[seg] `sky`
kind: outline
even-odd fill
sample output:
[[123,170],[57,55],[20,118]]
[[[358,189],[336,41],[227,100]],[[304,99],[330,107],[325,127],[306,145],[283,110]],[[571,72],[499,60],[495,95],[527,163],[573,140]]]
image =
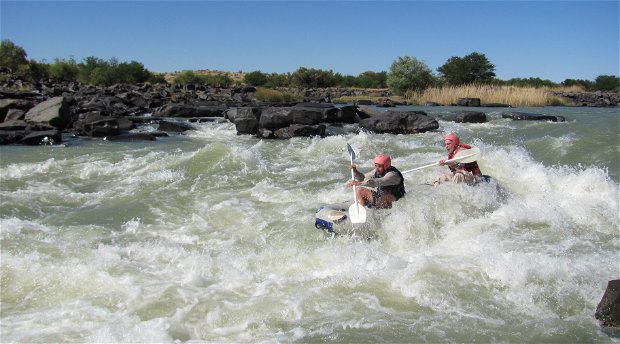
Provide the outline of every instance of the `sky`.
[[435,73],[451,57],[463,57],[474,52],[483,53],[495,67],[496,76],[503,80],[534,77],[559,82],[569,79],[594,80],[598,75],[620,75],[620,1],[534,1],[334,1],[103,1],[14,1],[0,0],[0,36],[25,49],[28,59],[50,63],[56,58],[81,60],[90,56],[108,60],[115,58],[120,62],[138,61],[151,72],[169,72],[204,69],[237,72],[291,73],[301,67],[321,69],[356,76],[365,71],[386,72],[399,57],[410,56],[422,61]]

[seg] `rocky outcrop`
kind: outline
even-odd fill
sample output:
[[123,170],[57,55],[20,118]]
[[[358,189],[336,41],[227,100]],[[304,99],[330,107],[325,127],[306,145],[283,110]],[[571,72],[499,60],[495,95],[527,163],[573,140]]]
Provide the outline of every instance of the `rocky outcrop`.
[[515,120],[543,121],[564,122],[565,118],[562,116],[549,115],[529,113],[517,112],[509,112],[505,113],[502,113],[502,118],[507,118]]
[[599,91],[594,92],[553,92],[554,95],[567,101],[569,104],[577,106],[604,107],[616,107],[620,105],[620,92]]
[[381,114],[374,115],[364,119],[360,120],[359,124],[361,128],[377,133],[406,134],[420,133],[432,130],[438,129],[439,125],[436,119],[429,116],[424,112],[420,111],[397,111],[389,110]]
[[487,122],[487,116],[484,112],[476,111],[458,111],[460,112],[440,116],[440,119],[447,121],[450,121],[458,123],[483,123]]

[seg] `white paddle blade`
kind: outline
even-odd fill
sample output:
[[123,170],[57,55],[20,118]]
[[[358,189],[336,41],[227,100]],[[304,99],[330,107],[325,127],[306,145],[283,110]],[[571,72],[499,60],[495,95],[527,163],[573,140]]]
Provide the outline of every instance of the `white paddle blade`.
[[459,151],[454,157],[454,158],[447,161],[448,162],[452,162],[469,163],[475,161],[479,159],[481,155],[481,152],[479,148],[473,147],[472,148]]
[[357,223],[365,223],[366,221],[366,208],[358,203],[353,203],[349,208],[349,217],[352,223],[356,224]]
[[351,162],[356,159],[356,155],[354,150],[353,149],[350,145],[351,144],[347,144],[347,149],[351,158]]

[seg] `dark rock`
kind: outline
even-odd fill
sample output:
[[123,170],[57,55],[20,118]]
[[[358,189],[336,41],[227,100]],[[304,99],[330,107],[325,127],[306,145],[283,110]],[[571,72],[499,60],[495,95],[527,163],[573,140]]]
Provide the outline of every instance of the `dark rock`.
[[227,107],[223,105],[201,105],[179,104],[168,104],[155,110],[153,114],[157,116],[166,117],[179,117],[183,118],[192,117],[223,117]]
[[9,121],[6,121],[2,123],[0,123],[0,131],[6,131],[25,130],[29,127],[27,122],[23,120],[13,120]]
[[261,108],[245,107],[247,108],[235,108],[235,111],[229,112],[229,120],[234,123],[238,134],[257,134],[259,127],[259,120],[262,112]]
[[482,104],[481,107],[504,107],[511,108],[512,106],[508,104],[498,103],[485,103],[487,104]]
[[193,126],[186,122],[182,122],[174,121],[176,122],[168,121],[160,121],[159,124],[158,128],[160,131],[171,132],[182,132],[195,129]]
[[42,131],[32,132],[26,135],[16,143],[27,145],[51,145],[59,143],[62,141],[61,133],[57,130],[51,130],[47,131]]
[[421,111],[406,111],[404,112],[388,110],[388,111],[380,115],[373,116],[369,118],[360,120],[360,126],[365,129],[377,133],[407,134],[414,133],[419,133],[440,128],[437,120],[429,116],[425,113]]
[[595,314],[595,318],[601,321],[602,325],[605,326],[620,327],[620,280],[610,280],[604,294],[600,302],[597,307]]
[[502,118],[507,118],[515,120],[540,120],[558,122],[564,122],[565,118],[562,116],[558,116],[538,114],[518,112],[510,112],[502,114]]
[[487,117],[485,113],[476,111],[461,111],[456,114],[456,119],[454,120],[458,123],[483,123],[487,122]]
[[289,139],[293,137],[308,137],[317,136],[324,137],[325,133],[326,125],[309,125],[294,124],[283,128],[279,128],[275,130],[271,130],[263,128],[259,128],[258,133],[258,137],[266,138],[271,139]]
[[25,111],[20,109],[15,109],[11,108],[13,109],[9,109],[4,120],[7,121],[19,120],[23,120],[25,117]]
[[480,102],[480,98],[459,98],[457,101],[456,105],[461,106],[475,107],[479,107],[481,103]]
[[[29,110],[35,106],[34,102],[29,100],[17,99],[0,99],[0,122],[7,120],[6,118],[9,111],[14,110],[21,110],[25,112]],[[16,118],[11,118],[14,119]]]
[[23,130],[0,130],[0,143],[1,145],[5,145],[9,144],[16,143],[23,138],[26,134]]
[[301,124],[312,125],[319,124],[323,118],[323,112],[321,109],[306,107],[296,107],[278,108],[270,107],[262,110],[259,122],[259,127],[272,130],[275,129],[287,127],[292,124]]
[[156,139],[155,135],[154,135],[150,133],[127,133],[118,135],[115,136],[105,137],[104,140],[111,141],[130,141],[128,142],[135,141],[155,141]]

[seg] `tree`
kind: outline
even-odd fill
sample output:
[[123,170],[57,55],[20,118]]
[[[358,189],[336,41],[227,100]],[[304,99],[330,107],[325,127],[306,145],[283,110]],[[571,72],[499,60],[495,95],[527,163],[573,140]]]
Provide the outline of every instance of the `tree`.
[[311,68],[299,67],[291,76],[291,80],[293,85],[304,88],[330,87],[335,85],[335,78],[334,74],[332,70],[326,71],[318,69]]
[[608,91],[620,91],[620,78],[613,75],[598,75],[595,80],[593,87],[595,90]]
[[405,57],[400,57],[392,63],[389,74],[387,76],[387,86],[395,93],[399,95],[403,95],[408,91],[419,91],[427,88],[433,84],[434,78],[430,69],[425,63],[411,56],[403,56]]
[[380,72],[367,71],[358,75],[357,79],[357,83],[359,87],[366,88],[385,88],[387,80],[387,72],[384,71]]
[[10,68],[12,72],[16,72],[20,65],[27,64],[28,62],[26,58],[27,54],[23,48],[15,44],[11,40],[5,39],[0,42],[0,66],[4,66]]
[[244,83],[255,86],[262,86],[268,83],[268,76],[260,71],[254,71],[245,74],[243,79]]
[[71,81],[75,81],[79,73],[79,67],[73,57],[68,60],[60,59],[56,58],[52,64],[50,65],[49,72],[50,77],[60,80]]
[[492,82],[495,75],[494,71],[495,67],[486,57],[484,54],[474,52],[462,58],[454,56],[448,59],[446,63],[437,69],[437,70],[449,85],[459,85],[476,83],[485,84]]

